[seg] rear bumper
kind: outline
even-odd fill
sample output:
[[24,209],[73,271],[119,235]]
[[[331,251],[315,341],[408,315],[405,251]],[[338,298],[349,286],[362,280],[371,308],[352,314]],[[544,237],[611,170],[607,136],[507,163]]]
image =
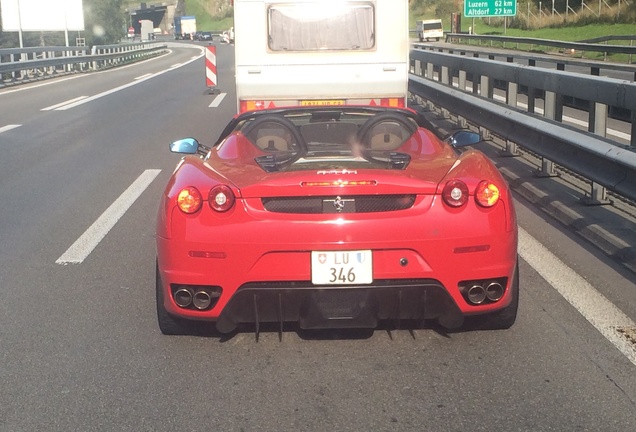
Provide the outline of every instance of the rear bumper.
[[[510,288],[517,259],[517,234],[511,209],[503,205],[489,211],[482,210],[455,212],[430,204],[427,209],[413,209],[385,214],[339,216],[303,215],[302,219],[294,216],[259,212],[214,215],[184,216],[178,213],[158,221],[157,254],[165,308],[168,313],[183,319],[216,322],[219,330],[230,331],[239,323],[295,321],[304,328],[345,327],[375,327],[379,320],[392,319],[401,320],[436,319],[447,328],[461,325],[462,317],[495,312],[511,304]],[[311,251],[354,251],[371,249],[373,256],[373,282],[367,285],[312,285]],[[186,285],[195,290],[209,289],[220,293],[213,306],[203,311],[177,306],[172,296],[176,288]],[[494,279],[505,285],[503,296],[496,301],[476,305],[467,302],[463,286],[468,282]],[[170,229],[162,229],[167,223]]]
[[338,287],[309,285],[305,282],[252,283],[241,286],[222,311],[216,323],[217,329],[222,332],[230,332],[242,323],[297,322],[302,329],[347,328],[375,328],[380,320],[413,320],[436,319],[443,325],[450,328],[462,326],[463,315],[451,297],[438,281],[427,279],[420,280],[388,280],[376,281],[373,286],[356,286]]

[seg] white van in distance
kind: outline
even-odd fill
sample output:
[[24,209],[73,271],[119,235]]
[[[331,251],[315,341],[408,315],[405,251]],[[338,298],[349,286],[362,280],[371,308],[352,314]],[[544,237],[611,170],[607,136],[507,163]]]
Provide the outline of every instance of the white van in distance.
[[444,37],[442,21],[441,19],[431,19],[429,20],[420,20],[416,21],[416,29],[420,43],[425,40],[435,39],[437,41]]

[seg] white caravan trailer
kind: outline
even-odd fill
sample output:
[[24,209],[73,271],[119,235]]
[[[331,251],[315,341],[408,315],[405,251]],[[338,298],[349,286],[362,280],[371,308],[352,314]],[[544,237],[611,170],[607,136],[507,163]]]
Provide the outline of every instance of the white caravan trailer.
[[234,12],[236,87],[239,112],[285,106],[318,105],[363,105],[406,106],[409,58],[408,0],[234,0]]

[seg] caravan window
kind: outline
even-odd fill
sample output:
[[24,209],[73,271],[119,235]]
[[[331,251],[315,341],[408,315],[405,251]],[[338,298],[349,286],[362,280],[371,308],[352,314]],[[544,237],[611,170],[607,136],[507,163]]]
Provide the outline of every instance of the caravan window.
[[273,51],[311,51],[334,50],[369,50],[375,47],[375,20],[373,3],[367,2],[346,2],[330,3],[327,8],[324,1],[316,1],[291,4],[271,5],[268,10],[268,36],[269,48]]

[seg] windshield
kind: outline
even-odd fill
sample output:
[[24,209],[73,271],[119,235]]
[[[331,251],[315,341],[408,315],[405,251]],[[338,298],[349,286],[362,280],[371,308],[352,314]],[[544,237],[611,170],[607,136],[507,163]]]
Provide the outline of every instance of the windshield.
[[331,7],[325,8],[323,2],[310,2],[299,4],[283,4],[270,6],[268,12],[268,38],[269,48],[274,51],[311,51],[334,50],[366,50],[373,49],[375,44],[374,15],[373,4],[368,2],[343,2],[335,4]]

